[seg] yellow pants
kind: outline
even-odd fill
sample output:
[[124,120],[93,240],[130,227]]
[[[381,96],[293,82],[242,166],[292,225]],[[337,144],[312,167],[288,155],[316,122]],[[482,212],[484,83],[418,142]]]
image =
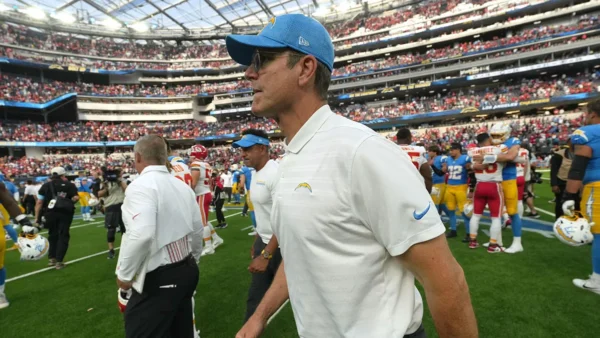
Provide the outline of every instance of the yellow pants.
[[431,194],[432,200],[433,200],[435,205],[437,206],[444,203],[444,199],[446,190],[446,184],[444,183],[440,183],[438,184],[434,184],[433,187],[437,189],[439,193],[436,195]]
[[85,192],[78,192],[78,194],[80,198],[79,200],[80,204],[81,207],[85,207],[89,206],[90,194],[91,193]]
[[600,182],[593,182],[587,184],[583,187],[583,191],[580,206],[582,213],[586,218],[590,222],[596,223],[592,226],[591,230],[593,234],[600,234]]
[[238,183],[233,183],[232,186],[232,194],[237,194],[238,192]]
[[2,204],[1,206],[0,204],[0,226],[2,230],[0,232],[0,268],[1,270],[4,266],[4,262],[6,250],[6,241],[5,232],[3,227],[11,222],[10,221],[10,217],[7,211]]
[[506,207],[507,212],[510,216],[518,214],[518,190],[516,178],[512,180],[507,180],[502,182],[502,186],[504,197],[504,203]]
[[464,206],[467,200],[467,195],[468,187],[465,183],[464,185],[446,185],[445,193],[444,198],[445,203],[449,211],[455,211],[458,207],[458,211],[461,213],[463,212]]

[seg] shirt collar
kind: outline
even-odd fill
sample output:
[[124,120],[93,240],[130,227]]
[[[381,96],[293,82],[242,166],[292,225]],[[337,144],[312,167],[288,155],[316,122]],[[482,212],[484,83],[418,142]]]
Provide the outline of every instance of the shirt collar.
[[300,129],[297,133],[289,143],[285,140],[286,147],[288,151],[292,153],[296,153],[300,152],[303,147],[311,140],[316,133],[327,120],[330,117],[334,115],[329,106],[330,105],[324,105],[316,111]]
[[144,173],[153,172],[161,172],[170,173],[165,165],[150,165],[145,168],[144,169],[140,175],[140,176],[146,174]]

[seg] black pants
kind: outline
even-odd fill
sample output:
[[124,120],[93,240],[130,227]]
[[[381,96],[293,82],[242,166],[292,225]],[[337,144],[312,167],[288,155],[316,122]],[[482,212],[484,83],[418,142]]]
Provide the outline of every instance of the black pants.
[[221,198],[217,198],[215,201],[215,208],[217,220],[218,224],[222,224],[226,222],[225,219],[222,209],[224,205],[225,201],[225,200]]
[[[282,260],[281,254],[279,248],[274,253],[268,264],[266,271],[263,273],[253,273],[251,283],[248,294],[246,315],[244,320],[246,321],[251,317],[254,312],[272,283],[278,268]],[[254,243],[254,257],[259,257],[266,246],[258,236]]]
[[122,215],[121,208],[122,204],[113,205],[105,208],[105,212],[106,210],[105,217],[105,226],[107,229],[107,243],[114,243],[117,226],[122,234],[126,233],[125,232],[125,227],[122,219]]
[[563,194],[566,188],[566,185],[558,185],[559,191],[559,192],[554,194],[555,196],[555,220],[564,215],[562,208],[562,204],[563,202],[562,200]]
[[34,215],[35,213],[35,201],[34,197],[28,195],[25,199],[25,206],[26,212],[27,214]]
[[232,187],[224,187],[224,192],[227,194],[228,198],[228,203],[232,202],[231,201],[232,195]]
[[161,267],[147,274],[142,294],[134,290],[124,314],[126,338],[194,338],[192,303],[192,297],[199,281],[199,269],[194,259],[190,257],[180,262]]
[[73,218],[73,214],[71,213],[52,212],[45,214],[46,223],[43,225],[48,229],[49,235],[48,234],[49,248],[48,255],[49,259],[56,259],[57,262],[63,262],[68,249],[70,237],[70,228]]
[[423,326],[421,325],[414,333],[405,335],[404,338],[426,338],[427,336]]
[[248,211],[248,204],[249,203],[245,202],[242,213],[242,215],[247,215]]

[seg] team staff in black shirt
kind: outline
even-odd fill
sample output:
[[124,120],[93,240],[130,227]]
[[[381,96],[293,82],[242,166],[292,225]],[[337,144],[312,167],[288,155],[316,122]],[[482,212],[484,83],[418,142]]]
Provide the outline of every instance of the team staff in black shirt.
[[48,253],[49,261],[49,266],[54,266],[58,271],[65,266],[63,262],[69,245],[70,235],[70,227],[73,219],[75,208],[75,204],[79,199],[76,186],[67,180],[65,168],[59,167],[54,167],[51,172],[52,174],[51,181],[43,184],[38,193],[38,200],[36,204],[36,223],[41,224],[48,229],[49,233],[48,239],[50,245]]

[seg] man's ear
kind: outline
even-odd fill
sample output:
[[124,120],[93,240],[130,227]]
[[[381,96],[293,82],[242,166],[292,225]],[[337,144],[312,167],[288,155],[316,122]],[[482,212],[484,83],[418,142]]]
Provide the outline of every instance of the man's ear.
[[299,86],[304,87],[315,81],[315,74],[317,70],[318,66],[318,62],[315,57],[311,55],[307,55],[301,59],[298,63],[300,67],[300,72],[298,82]]

